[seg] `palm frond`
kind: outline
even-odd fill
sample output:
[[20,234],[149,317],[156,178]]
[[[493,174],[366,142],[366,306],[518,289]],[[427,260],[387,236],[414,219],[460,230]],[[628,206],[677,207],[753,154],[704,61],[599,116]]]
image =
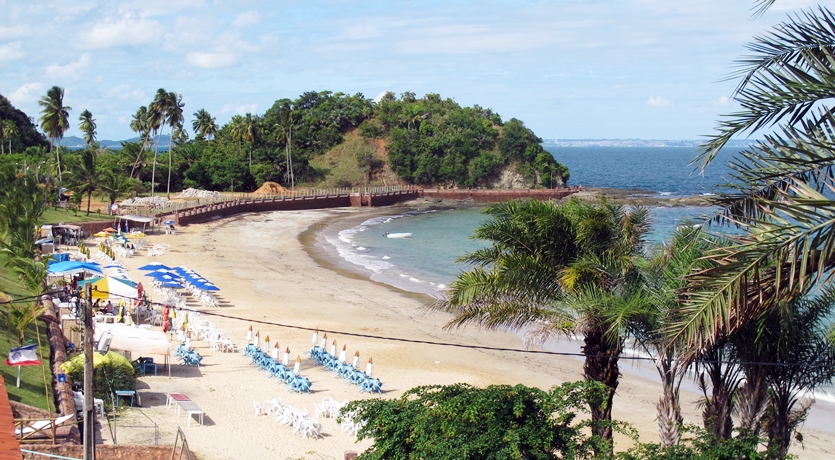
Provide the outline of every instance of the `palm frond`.
[[[756,38],[748,47],[755,54],[736,61],[743,68],[729,78],[742,77],[733,97],[743,107],[740,111],[727,115],[719,122],[716,134],[710,136],[693,162],[702,170],[712,162],[718,152],[732,137],[746,132],[750,133],[781,123],[786,127],[798,125],[805,119],[817,126],[827,117],[831,115],[832,109],[821,102],[830,98],[835,90],[835,16],[825,8],[819,7],[817,14],[813,11],[806,12],[774,27],[773,32]],[[810,115],[812,109],[818,107],[817,115]]]
[[760,200],[765,218],[748,221],[747,233],[733,239],[734,244],[728,247],[714,249],[705,258],[713,267],[691,275],[686,293],[688,300],[681,310],[682,320],[671,326],[670,333],[674,337],[683,339],[692,352],[696,353],[715,343],[719,337],[732,333],[781,300],[793,299],[806,287],[830,279],[835,262],[835,203],[806,183],[797,181],[791,184],[788,191],[782,192],[773,200]]

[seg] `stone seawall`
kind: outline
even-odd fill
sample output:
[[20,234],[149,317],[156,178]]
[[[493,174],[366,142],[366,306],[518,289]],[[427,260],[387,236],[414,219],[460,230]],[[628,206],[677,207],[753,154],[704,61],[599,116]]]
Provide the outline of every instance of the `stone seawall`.
[[363,193],[324,195],[320,196],[259,198],[239,200],[197,207],[176,211],[172,217],[176,224],[182,226],[219,219],[242,213],[276,211],[286,211],[368,206],[386,206],[415,199],[420,196],[420,191],[413,189],[400,191],[367,194]]
[[421,198],[452,200],[471,200],[485,203],[510,201],[512,200],[532,198],[543,200],[559,200],[577,192],[577,188],[562,188],[558,189],[533,189],[511,190],[470,190],[456,189],[452,190],[434,189],[424,189],[421,193]]

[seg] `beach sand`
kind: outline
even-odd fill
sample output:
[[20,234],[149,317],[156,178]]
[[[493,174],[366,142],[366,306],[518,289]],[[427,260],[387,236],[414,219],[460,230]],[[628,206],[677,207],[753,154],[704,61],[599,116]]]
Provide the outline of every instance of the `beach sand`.
[[[149,425],[148,417],[160,426],[162,444],[172,444],[178,425],[185,431],[190,447],[204,459],[283,458],[342,458],[345,450],[363,451],[370,442],[357,443],[331,419],[321,419],[326,430],[324,440],[303,440],[268,416],[254,416],[253,403],[280,396],[286,404],[314,413],[314,402],[328,396],[338,401],[373,398],[314,364],[304,356],[311,346],[311,331],[253,322],[262,321],[290,326],[422,340],[521,349],[520,339],[512,333],[480,330],[474,327],[451,331],[441,329],[449,318],[442,314],[427,315],[420,309],[424,296],[403,294],[389,287],[332,269],[338,265],[323,266],[310,256],[299,236],[307,230],[320,228],[335,219],[357,215],[355,209],[252,214],[178,229],[177,235],[150,235],[147,241],[171,245],[164,255],[152,258],[142,255],[123,260],[133,280],[149,283],[136,268],[153,260],[170,265],[186,265],[220,287],[221,308],[203,309],[203,318],[215,323],[240,347],[244,346],[248,326],[291,350],[291,357],[302,356],[302,374],[313,382],[313,395],[288,393],[287,387],[255,368],[239,353],[212,352],[205,342],[194,340],[193,347],[205,357],[200,368],[173,365],[171,379],[161,367],[158,376],[141,377],[142,414],[131,410],[117,425]],[[542,388],[582,379],[582,362],[578,358],[469,349],[352,337],[328,332],[328,342],[337,341],[339,350],[346,343],[349,359],[359,349],[363,368],[369,357],[374,357],[374,375],[382,380],[386,398],[395,398],[414,386],[463,382],[478,386],[519,383]],[[627,373],[620,383],[614,405],[614,418],[635,425],[644,441],[656,441],[655,407],[660,385]],[[828,433],[804,429],[805,451],[795,445],[792,450],[802,458],[827,459],[835,455]],[[165,407],[165,393],[183,392],[205,411],[205,426],[176,417],[176,409]],[[150,443],[153,429],[117,427],[118,443]],[[700,423],[695,393],[686,392],[681,396],[686,423]],[[617,448],[625,448],[629,442],[621,439]]]

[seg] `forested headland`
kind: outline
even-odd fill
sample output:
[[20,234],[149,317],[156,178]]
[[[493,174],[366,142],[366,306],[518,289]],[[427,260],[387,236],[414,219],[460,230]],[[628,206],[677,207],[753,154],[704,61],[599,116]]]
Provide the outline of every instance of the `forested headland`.
[[120,149],[105,149],[96,142],[95,108],[82,110],[77,122],[88,147],[73,151],[58,144],[73,122],[61,88],[53,86],[41,100],[40,134],[29,118],[2,98],[3,141],[8,158],[35,168],[51,188],[65,187],[85,195],[93,189],[115,196],[177,191],[189,187],[220,191],[250,192],[267,182],[276,182],[288,188],[295,186],[335,187],[409,185],[454,188],[553,188],[567,183],[569,171],[541,147],[542,140],[515,117],[503,122],[501,115],[478,106],[464,107],[435,93],[418,98],[414,93],[387,94],[376,102],[360,94],[309,91],[294,99],[279,99],[263,114],[235,115],[223,126],[208,111],[196,108],[190,118],[181,94],[159,89],[150,104],[137,108],[129,127],[138,134],[138,141],[124,141]]

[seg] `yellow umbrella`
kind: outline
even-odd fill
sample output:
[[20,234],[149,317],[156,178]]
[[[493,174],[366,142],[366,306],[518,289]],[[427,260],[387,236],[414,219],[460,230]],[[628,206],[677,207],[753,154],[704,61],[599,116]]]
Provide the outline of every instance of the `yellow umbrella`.
[[108,236],[108,234],[102,231],[95,233],[94,236],[99,237],[104,237]]
[[136,232],[138,233],[131,233],[126,235],[126,237],[130,239],[139,238],[143,238],[146,236],[145,234],[141,232]]

